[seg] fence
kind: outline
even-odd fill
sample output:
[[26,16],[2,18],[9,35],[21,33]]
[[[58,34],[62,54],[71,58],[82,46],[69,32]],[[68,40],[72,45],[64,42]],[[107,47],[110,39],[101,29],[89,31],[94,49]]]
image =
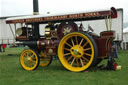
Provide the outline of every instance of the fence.
[[15,44],[15,39],[0,39],[0,44],[5,44],[10,45],[11,44]]
[[128,50],[128,42],[122,42],[122,50]]

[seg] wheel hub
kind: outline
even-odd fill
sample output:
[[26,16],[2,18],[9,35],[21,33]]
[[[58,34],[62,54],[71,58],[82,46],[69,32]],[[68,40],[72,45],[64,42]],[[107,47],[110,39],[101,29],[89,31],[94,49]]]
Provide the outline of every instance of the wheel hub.
[[76,45],[71,48],[71,52],[72,56],[76,57],[74,58],[79,58],[83,56],[84,52],[83,51],[83,47],[78,45]]
[[32,58],[30,57],[26,58],[29,60],[27,61],[32,61]]

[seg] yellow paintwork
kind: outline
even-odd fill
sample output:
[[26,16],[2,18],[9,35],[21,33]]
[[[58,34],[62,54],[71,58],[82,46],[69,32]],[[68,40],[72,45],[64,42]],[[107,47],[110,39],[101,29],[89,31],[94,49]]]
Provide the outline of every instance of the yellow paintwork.
[[83,56],[84,53],[83,48],[84,47],[77,45],[76,45],[72,47],[70,53],[71,51],[71,53],[75,58],[79,58]]
[[32,50],[31,49],[27,49],[23,51],[20,56],[20,62],[22,67],[26,70],[34,70],[37,66],[39,61],[38,58],[37,54]]
[[[65,68],[69,70],[74,72],[78,72],[83,71],[89,68],[91,65],[93,61],[94,57],[94,47],[92,43],[89,39],[88,37],[83,34],[79,32],[72,32],[74,33],[70,33],[63,37],[59,44],[58,51],[58,56],[60,61]],[[76,36],[82,37],[83,40],[86,40],[86,43],[85,43],[87,46],[87,42],[90,46],[90,48],[84,49],[85,48],[81,45],[83,41],[81,40],[79,43]],[[86,53],[86,52],[83,51],[85,50],[91,50],[91,54]],[[84,54],[90,56],[90,59],[88,59],[85,57],[83,57]],[[68,45],[70,44],[66,42],[71,39],[72,45]],[[72,39],[72,37],[75,37],[74,42],[76,39],[76,46]],[[64,54],[64,50],[68,50],[70,52],[65,54]],[[71,48],[69,49],[70,48],[65,48],[65,46],[64,48],[65,44],[69,46]],[[73,63],[76,61],[77,66],[73,66]],[[67,60],[65,57],[65,56],[70,56]],[[69,62],[72,58],[72,62],[70,64]],[[83,60],[85,60],[88,62],[83,62]],[[79,58],[79,62],[78,60]]]

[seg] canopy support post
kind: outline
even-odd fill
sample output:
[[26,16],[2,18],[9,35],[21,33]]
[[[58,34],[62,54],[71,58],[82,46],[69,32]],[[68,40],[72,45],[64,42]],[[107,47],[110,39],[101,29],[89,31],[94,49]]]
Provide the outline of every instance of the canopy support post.
[[108,32],[110,27],[110,32],[112,28],[112,20],[111,16],[107,16],[105,20],[106,28]]
[[14,39],[16,39],[15,35],[10,24],[9,25],[10,29],[13,35]]

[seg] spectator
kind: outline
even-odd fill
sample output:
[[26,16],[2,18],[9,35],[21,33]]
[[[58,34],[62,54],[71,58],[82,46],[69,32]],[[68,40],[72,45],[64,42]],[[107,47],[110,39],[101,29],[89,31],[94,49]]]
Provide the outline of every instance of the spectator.
[[1,45],[0,43],[0,52],[2,52]]
[[5,52],[6,44],[2,44],[3,52]]

